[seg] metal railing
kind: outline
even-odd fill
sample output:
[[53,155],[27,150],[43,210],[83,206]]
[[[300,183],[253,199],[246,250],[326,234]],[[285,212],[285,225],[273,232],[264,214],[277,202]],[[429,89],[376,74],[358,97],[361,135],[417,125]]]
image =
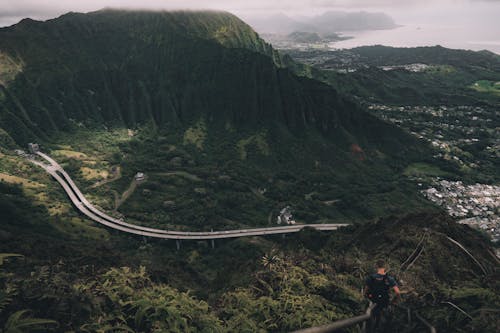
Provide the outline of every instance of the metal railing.
[[[349,318],[344,319],[322,326],[298,330],[291,333],[329,333],[336,332],[339,330],[351,327],[361,323],[365,324],[361,331],[366,332],[370,332],[370,325],[366,326],[366,324],[372,317],[373,310],[377,306],[372,302],[367,309],[365,314]],[[416,311],[414,311],[407,307],[401,305],[397,305],[396,307],[405,311],[406,311],[407,315],[408,324],[412,324],[412,315],[422,324],[428,329],[430,333],[437,333],[436,328],[432,325]]]
[[153,237],[163,239],[172,239],[176,240],[178,250],[180,246],[180,240],[209,240],[213,243],[215,239],[223,239],[255,236],[282,235],[299,232],[305,228],[312,228],[318,230],[336,230],[341,227],[345,227],[349,224],[298,224],[285,226],[214,231],[181,231],[156,229],[128,223],[122,220],[110,216],[96,208],[89,202],[71,178],[57,162],[47,155],[41,152],[37,152],[36,155],[40,157],[51,164],[45,164],[34,159],[30,158],[31,162],[42,168],[52,176],[63,188],[76,208],[83,214],[95,222],[99,223],[113,229],[132,234],[147,237]]
[[340,320],[330,324],[322,326],[309,328],[296,331],[292,333],[326,333],[335,332],[341,329],[351,327],[360,323],[366,322],[366,321],[370,320],[372,316],[372,312],[376,305],[374,303],[370,303],[365,313],[365,314],[350,318]]

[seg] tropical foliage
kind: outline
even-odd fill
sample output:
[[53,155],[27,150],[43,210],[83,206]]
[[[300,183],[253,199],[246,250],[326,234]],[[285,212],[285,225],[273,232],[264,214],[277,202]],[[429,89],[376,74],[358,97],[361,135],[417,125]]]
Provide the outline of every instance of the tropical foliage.
[[144,266],[135,271],[127,267],[112,269],[97,278],[79,283],[74,286],[75,290],[81,297],[83,302],[91,305],[91,313],[88,323],[81,326],[83,332],[93,332],[125,331],[134,332],[223,332],[221,323],[214,314],[210,312],[208,304],[204,301],[199,301],[188,294],[180,292],[166,285],[152,283],[147,275]]
[[17,293],[17,287],[9,279],[12,275],[3,270],[2,266],[8,258],[22,257],[21,255],[9,253],[0,253],[0,318],[5,319],[5,324],[0,329],[0,333],[20,333],[36,331],[46,331],[57,326],[57,322],[53,320],[36,318],[32,316],[32,313],[28,310],[21,310],[11,313],[7,313],[9,309],[8,307]]

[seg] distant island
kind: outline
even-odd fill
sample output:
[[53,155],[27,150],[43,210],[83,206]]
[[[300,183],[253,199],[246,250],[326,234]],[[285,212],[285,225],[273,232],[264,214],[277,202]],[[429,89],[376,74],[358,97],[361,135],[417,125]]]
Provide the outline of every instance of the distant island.
[[348,31],[385,30],[397,28],[398,26],[390,16],[384,13],[372,13],[363,11],[357,12],[329,11],[321,15],[312,17],[307,20],[308,23],[317,27],[317,32],[326,33]]
[[398,26],[390,16],[384,13],[374,13],[362,11],[358,12],[332,11],[328,11],[320,15],[309,17],[291,17],[281,13],[265,17],[246,18],[247,22],[259,33],[264,34],[273,34],[285,36],[297,32],[305,32],[316,33],[325,35],[333,33],[353,31],[378,30],[394,29]]
[[339,41],[344,40],[352,38],[347,36],[342,36],[336,33],[331,33],[323,35],[313,32],[308,32],[296,31],[286,36],[290,40],[299,43],[325,43]]
[[345,36],[335,33],[322,34],[315,32],[299,31],[295,31],[287,35],[273,34],[262,34],[262,37],[269,41],[272,45],[278,49],[284,49],[297,48],[301,49],[316,48],[329,48],[329,43],[345,40],[353,38],[349,36]]
[[384,13],[356,12],[332,11],[328,11],[320,15],[309,17],[291,17],[281,13],[266,17],[252,18],[246,18],[247,22],[260,34],[277,49],[307,49],[311,48],[320,49],[326,49],[331,47],[327,44],[353,38],[349,36],[345,36],[341,33],[371,30],[381,30],[394,29],[398,26],[391,17]]

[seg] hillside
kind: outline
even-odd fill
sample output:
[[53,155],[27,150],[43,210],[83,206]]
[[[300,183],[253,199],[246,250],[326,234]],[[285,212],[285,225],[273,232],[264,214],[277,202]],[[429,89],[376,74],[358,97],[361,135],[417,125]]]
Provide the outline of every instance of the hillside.
[[[7,299],[0,311],[0,322],[5,323],[9,315],[19,310],[30,309],[32,316],[54,320],[57,324],[42,325],[45,332],[62,332],[70,330],[84,332],[105,329],[144,331],[155,329],[203,332],[209,329],[213,332],[257,331],[288,332],[295,329],[319,325],[362,313],[366,305],[359,292],[365,275],[371,272],[374,258],[387,258],[391,272],[402,284],[404,304],[418,311],[440,331],[493,332],[498,325],[495,310],[499,305],[498,292],[498,261],[492,254],[488,243],[476,232],[442,215],[422,214],[398,218],[392,217],[368,224],[347,229],[334,234],[305,231],[287,238],[273,237],[218,241],[214,250],[206,242],[184,243],[180,251],[175,251],[174,242],[146,241],[108,233],[101,239],[90,239],[84,236],[62,233],[54,228],[46,211],[41,207],[35,207],[17,190],[2,185],[0,192],[2,219],[0,227],[0,252],[23,254],[24,258],[2,258],[0,286]],[[403,332],[419,332],[423,329],[415,320],[412,325],[405,324],[406,312],[397,310],[391,329]],[[405,260],[423,244],[423,251],[411,265]],[[477,263],[446,237],[457,241],[472,253]],[[465,311],[465,315],[445,302],[451,302]]]
[[[453,159],[459,168],[458,178],[467,183],[478,183],[496,184],[500,178],[499,159],[498,108],[500,101],[495,85],[500,79],[500,56],[490,52],[448,49],[440,46],[430,47],[402,48],[387,47],[378,45],[344,50],[327,51],[317,50],[304,51],[295,49],[285,50],[284,61],[299,75],[316,78],[335,87],[342,93],[354,96],[372,109],[374,114],[397,125],[436,146],[440,146],[441,153],[436,156],[449,160]],[[445,176],[453,179],[457,173],[453,172]],[[439,171],[433,176],[444,176]],[[426,182],[420,176],[418,182]]]
[[[284,332],[324,324],[361,313],[367,305],[359,291],[376,258],[384,257],[402,284],[405,304],[419,311],[441,331],[490,332],[497,327],[498,289],[498,261],[484,235],[444,215],[419,193],[420,188],[405,175],[410,165],[432,161],[433,149],[394,126],[371,115],[341,90],[281,67],[283,59],[247,25],[231,14],[215,12],[161,12],[106,10],[85,14],[71,13],[46,22],[25,20],[0,32],[0,331],[86,332],[114,331],[119,332]],[[177,231],[203,231],[275,226],[279,212],[289,205],[298,224],[347,222],[353,225],[334,233],[306,229],[297,234],[208,241],[169,241],[133,236],[100,226],[78,213],[56,181],[49,174],[16,151],[35,139],[68,173],[89,200],[100,210],[131,223]],[[421,327],[405,325],[405,313],[396,314],[391,331],[418,332]],[[442,173],[456,170],[445,162],[433,166]],[[447,237],[451,238],[473,254],[473,259]],[[443,302],[450,301],[459,306],[468,316]]]
[[[242,90],[227,83],[236,80],[230,66],[235,66],[249,58],[246,70],[272,68],[272,64],[267,58],[252,56],[247,52],[235,50],[245,48],[272,55],[273,51],[245,24],[233,16],[221,13],[197,13],[183,12],[175,13],[129,12],[107,10],[88,14],[69,14],[47,22],[23,21],[12,27],[2,29],[0,33],[0,47],[4,61],[13,68],[6,67],[3,80],[6,84],[2,94],[2,127],[13,133],[24,142],[70,126],[70,119],[76,122],[89,121],[133,125],[141,122],[152,121],[160,123],[189,117],[200,112],[202,101],[207,98],[208,112],[225,105],[218,105],[220,97],[233,96],[237,93],[224,90],[235,89]],[[227,107],[230,114],[235,102],[228,100]],[[250,110],[242,110],[242,114],[251,114]]]
[[[374,46],[360,47],[347,50],[326,51],[318,50],[307,51],[293,50],[281,50],[285,54],[290,56],[296,61],[315,66],[313,70],[305,70],[299,66],[296,72],[303,73],[330,84],[345,93],[354,95],[371,102],[391,104],[416,105],[457,105],[486,103],[498,106],[498,96],[489,92],[489,90],[471,89],[475,83],[485,82],[492,84],[500,79],[500,56],[487,51],[476,52],[472,51],[448,49],[440,46],[431,47],[397,48],[378,45]],[[292,68],[298,65],[288,63]]]
[[[275,54],[248,26],[233,16],[219,13],[172,13],[124,12],[107,10],[88,14],[69,14],[48,22],[23,21],[19,24],[1,31],[0,44],[6,62],[13,65],[5,74],[2,103],[2,126],[17,142],[24,143],[70,127],[72,123],[89,122],[132,126],[149,122],[160,124],[191,121],[201,116],[242,124],[281,123],[298,130],[309,126],[320,128],[326,132],[334,128],[356,131],[355,127],[372,123],[371,118],[327,87],[315,82],[298,78],[286,70],[280,70],[267,55]],[[348,123],[360,117],[366,119],[353,126]]]
[[[430,207],[403,174],[408,163],[422,158],[429,149],[399,129],[375,118],[349,99],[325,84],[297,76],[290,71],[276,66],[275,52],[244,23],[230,14],[203,12],[129,12],[106,10],[87,14],[69,14],[47,22],[24,21],[0,31],[0,48],[11,63],[19,64],[16,74],[5,75],[0,123],[6,148],[12,149],[13,141],[23,146],[30,141],[38,141],[69,169],[79,184],[106,209],[119,212],[147,224],[202,228],[250,225],[267,225],[274,223],[276,211],[287,205],[293,205],[301,222],[367,219],[391,213],[405,213]],[[123,177],[95,190],[90,186],[117,167],[121,168]],[[31,179],[42,170],[18,172],[19,162],[3,162],[5,172]],[[138,170],[150,176],[137,192],[131,181]],[[195,176],[181,177],[182,172]]]

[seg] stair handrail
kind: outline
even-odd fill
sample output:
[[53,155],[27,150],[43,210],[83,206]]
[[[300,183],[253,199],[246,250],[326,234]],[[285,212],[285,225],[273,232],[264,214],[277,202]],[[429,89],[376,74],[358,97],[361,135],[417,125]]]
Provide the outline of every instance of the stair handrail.
[[330,324],[325,325],[321,326],[298,330],[291,333],[328,333],[335,332],[341,329],[347,328],[363,322],[365,322],[371,319],[373,310],[376,306],[376,303],[370,303],[365,313],[361,315],[336,321]]

